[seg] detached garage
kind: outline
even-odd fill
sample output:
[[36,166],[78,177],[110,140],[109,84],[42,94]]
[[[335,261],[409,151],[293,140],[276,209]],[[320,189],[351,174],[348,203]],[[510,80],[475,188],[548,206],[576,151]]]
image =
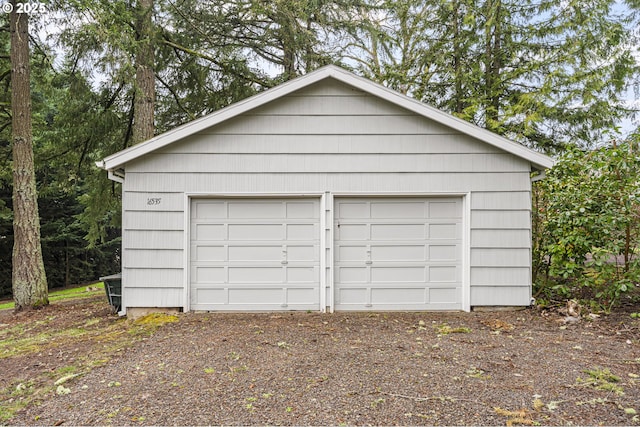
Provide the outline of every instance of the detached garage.
[[531,174],[553,166],[552,159],[334,66],[328,66],[197,120],[104,159],[98,166],[108,171],[110,179],[123,183],[122,309],[167,308],[214,311],[353,310],[469,310],[475,306],[529,306],[531,297]]

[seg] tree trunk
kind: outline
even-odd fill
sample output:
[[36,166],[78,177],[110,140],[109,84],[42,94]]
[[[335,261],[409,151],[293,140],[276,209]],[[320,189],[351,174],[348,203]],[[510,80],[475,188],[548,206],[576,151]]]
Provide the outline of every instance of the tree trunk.
[[12,284],[15,309],[34,308],[48,304],[48,289],[42,255],[40,236],[40,226],[32,141],[31,118],[28,14],[17,14],[14,1],[14,10],[10,15],[11,51],[11,84],[13,175],[14,242],[12,264]]
[[486,11],[485,37],[485,127],[490,130],[496,131],[499,118],[500,102],[500,74],[502,66],[501,25],[501,0],[490,0],[485,3]]
[[155,77],[154,68],[154,51],[152,19],[153,9],[153,0],[138,0],[136,12],[136,33],[137,40],[135,56],[136,68],[136,86],[134,108],[134,122],[132,139],[134,145],[154,137]]
[[460,24],[463,19],[462,15],[462,11],[458,0],[454,0],[452,6],[453,11],[452,15],[453,25],[453,54],[454,84],[454,101],[453,112],[460,116],[461,116],[465,108],[463,101],[463,95],[462,91],[463,85],[463,72],[461,64],[462,60],[461,35],[461,31]]

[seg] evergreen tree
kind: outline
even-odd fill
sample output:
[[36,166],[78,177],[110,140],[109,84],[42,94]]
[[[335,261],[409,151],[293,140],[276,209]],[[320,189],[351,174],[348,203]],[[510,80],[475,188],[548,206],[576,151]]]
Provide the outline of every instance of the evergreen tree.
[[134,111],[132,138],[134,144],[142,142],[153,137],[154,133],[155,85],[154,57],[155,43],[153,17],[154,4],[152,0],[137,0],[135,14],[135,33],[136,37],[135,52],[135,61],[136,73],[135,78]]
[[550,0],[539,1],[491,0],[402,0],[401,2],[374,3],[377,8],[364,15],[365,26],[355,34],[350,58],[359,58],[355,67],[372,78],[476,124],[528,145],[553,152],[571,141],[588,147],[599,141],[629,114],[623,102],[627,87],[638,70],[632,54],[633,36],[630,28],[634,15],[615,14],[613,0],[595,0],[587,2]]
[[48,290],[40,239],[40,225],[33,153],[31,117],[30,66],[28,15],[18,12],[13,1],[14,9],[10,14],[11,54],[11,101],[12,123],[13,171],[13,238],[14,242],[12,264],[12,280],[15,309],[36,308],[48,304]]

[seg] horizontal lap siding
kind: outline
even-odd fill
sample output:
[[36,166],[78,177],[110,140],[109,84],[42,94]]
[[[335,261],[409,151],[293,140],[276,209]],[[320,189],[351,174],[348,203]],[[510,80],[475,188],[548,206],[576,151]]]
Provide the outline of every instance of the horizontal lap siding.
[[161,187],[153,188],[159,191],[131,191],[128,181],[125,181],[123,197],[123,282],[125,286],[123,297],[127,307],[178,307],[183,305],[183,289],[182,285],[184,273],[183,267],[184,233],[184,192],[168,192]]
[[471,295],[471,305],[528,305],[531,297],[531,273],[530,269],[531,255],[531,204],[529,191],[482,191],[471,194],[471,240],[470,279],[472,284]]
[[[523,301],[517,288],[528,286],[530,192],[529,163],[458,132],[344,85],[329,80],[312,86],[147,155],[127,165],[124,189],[123,227],[126,231],[123,245],[124,283],[132,289],[126,294],[126,306],[148,306],[152,302],[172,306],[183,305],[183,294],[173,292],[183,288],[184,272],[184,193],[311,193],[326,192],[370,193],[374,192],[459,193],[473,192],[471,199],[471,285],[483,290],[471,293],[472,305],[481,304],[493,289],[514,289],[515,301]],[[146,298],[158,289],[162,290],[160,295]]]
[[151,154],[147,156],[150,161],[136,169],[138,173],[153,172],[160,169],[168,173],[198,173],[209,168],[219,173],[275,173],[282,171],[289,173],[403,173],[418,172],[428,173],[447,172],[464,172],[481,173],[497,171],[505,172],[522,172],[522,163],[509,154],[430,154],[414,153],[398,154],[360,153],[300,153],[256,153],[252,154],[238,153],[210,154],[195,153],[189,154]]
[[171,190],[187,189],[191,192],[207,192],[211,193],[234,192],[294,192],[317,191],[352,192],[386,192],[393,191],[430,193],[480,191],[488,189],[495,191],[529,191],[529,172],[507,173],[487,173],[483,174],[465,173],[338,173],[331,174],[311,173],[271,173],[267,174],[253,173],[224,174],[220,173],[194,173],[190,174],[170,173],[145,173],[127,172],[128,185],[137,190],[142,190],[151,186],[165,188]]
[[458,134],[432,134],[402,135],[401,139],[392,134],[372,135],[349,134],[341,135],[305,134],[273,134],[245,135],[231,132],[225,133],[192,135],[180,143],[171,145],[157,152],[161,154],[222,154],[226,153],[239,154],[262,154],[295,153],[306,154],[341,153],[345,154],[374,153],[440,154],[491,153],[500,154],[500,151]]

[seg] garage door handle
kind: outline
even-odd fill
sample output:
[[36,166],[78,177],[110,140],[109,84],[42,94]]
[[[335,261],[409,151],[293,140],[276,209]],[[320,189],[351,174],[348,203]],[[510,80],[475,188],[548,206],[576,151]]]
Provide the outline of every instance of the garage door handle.
[[365,260],[365,264],[370,265],[372,264],[372,261],[371,260],[367,260],[366,262]]
[[282,265],[287,265],[288,263],[288,261],[284,260],[282,261],[281,262]]

